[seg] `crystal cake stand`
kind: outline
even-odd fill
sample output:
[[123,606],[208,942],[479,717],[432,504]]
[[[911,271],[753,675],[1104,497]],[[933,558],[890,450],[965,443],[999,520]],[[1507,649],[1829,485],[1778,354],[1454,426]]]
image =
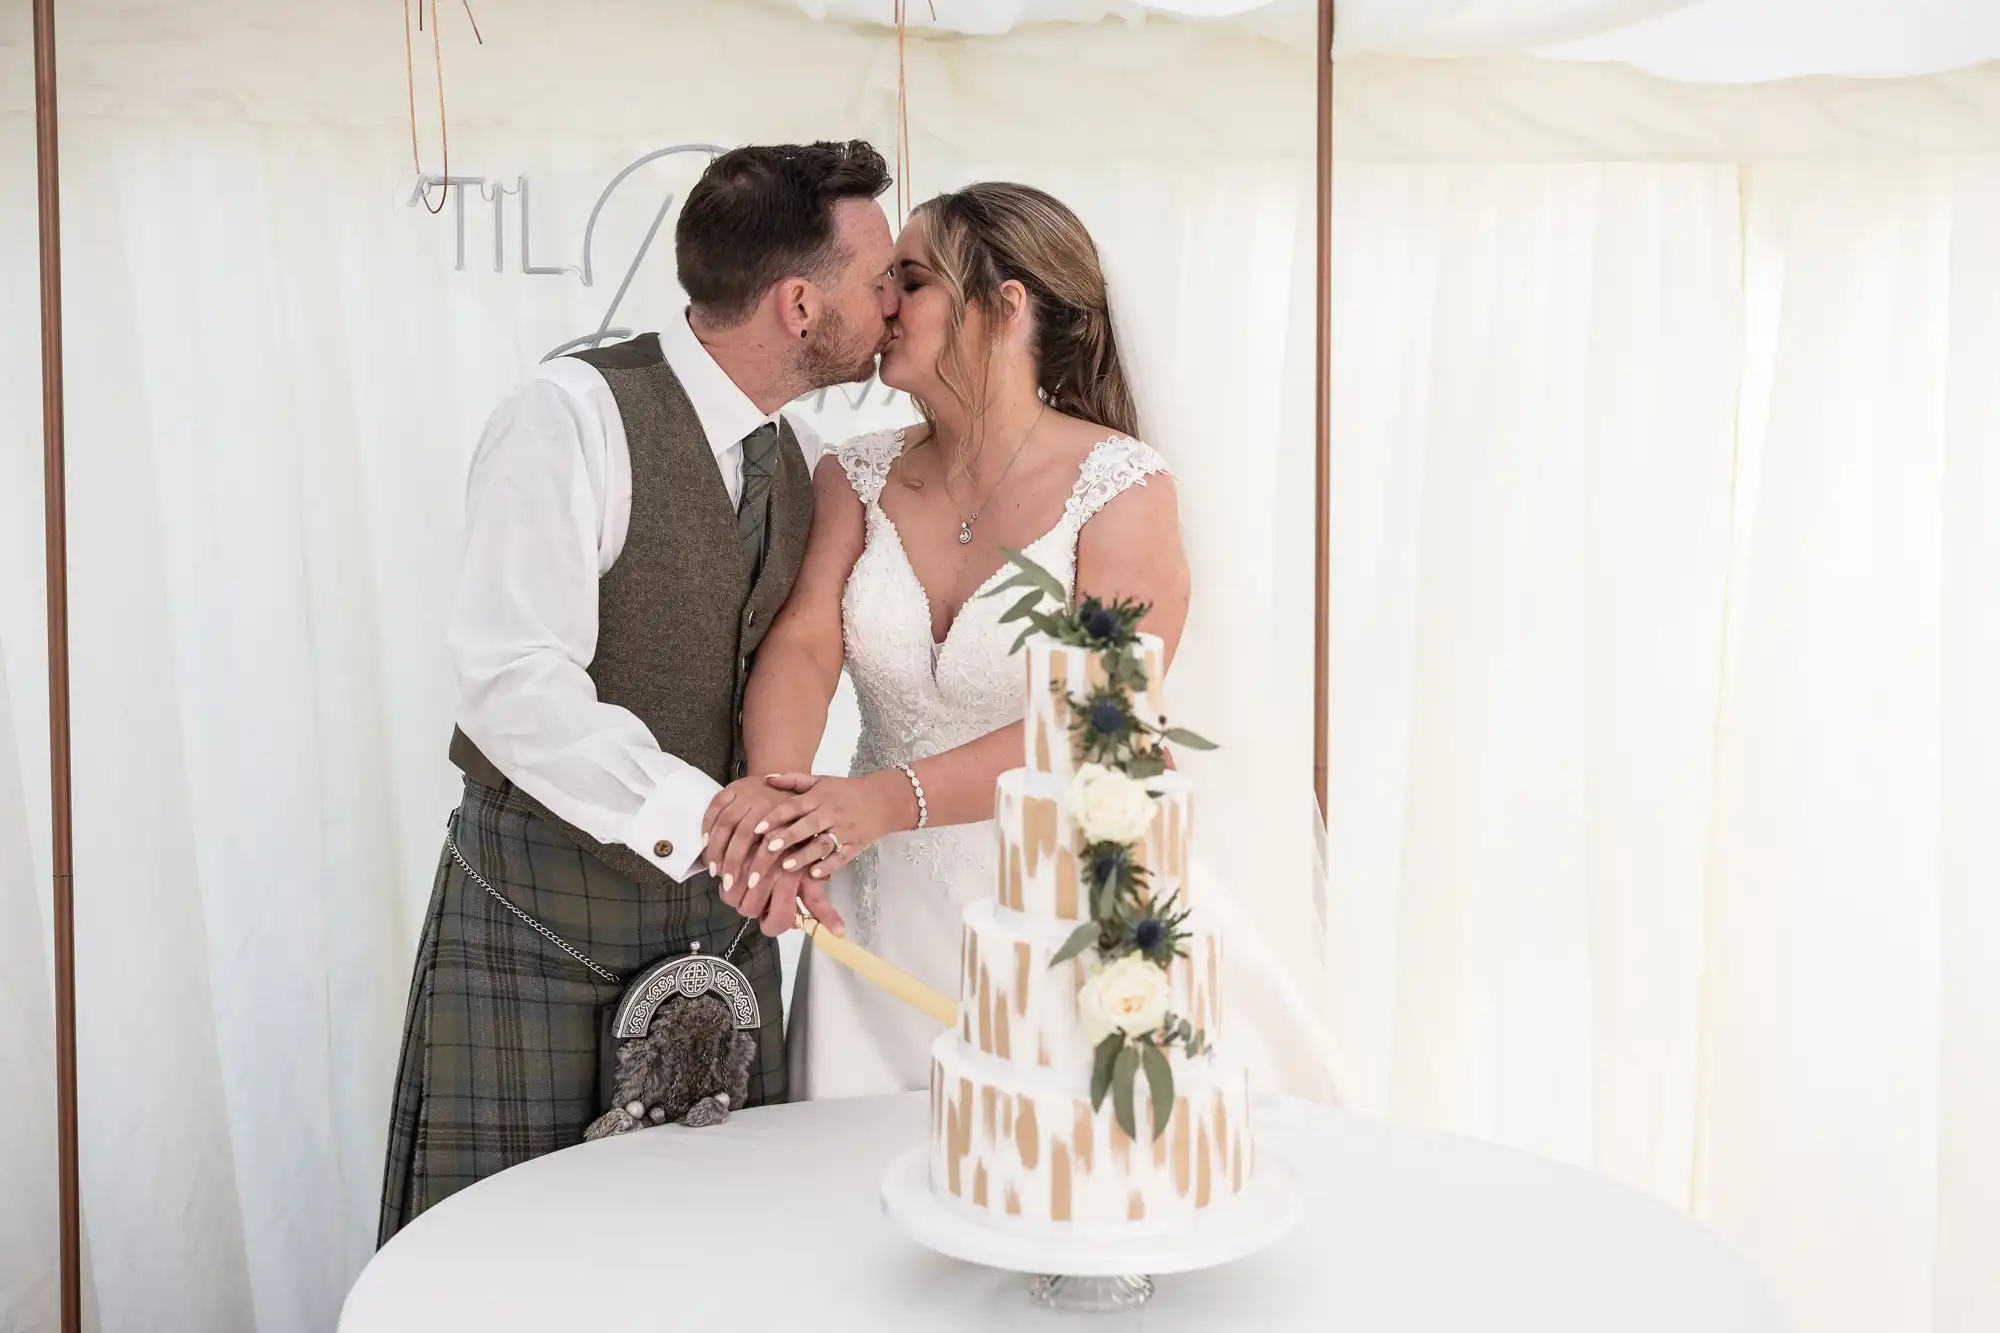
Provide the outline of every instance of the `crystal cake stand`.
[[882,1184],[882,1208],[915,1242],[946,1256],[989,1267],[1032,1275],[1029,1294],[1050,1308],[1067,1311],[1116,1311],[1142,1305],[1153,1293],[1152,1275],[1188,1272],[1217,1266],[1248,1256],[1280,1240],[1296,1225],[1303,1211],[1303,1193],[1297,1176],[1285,1163],[1260,1152],[1251,1181],[1234,1200],[1210,1210],[1189,1226],[1165,1233],[1103,1239],[1006,1232],[980,1225],[935,1196],[930,1189],[927,1146],[919,1145],[899,1156],[889,1167]]

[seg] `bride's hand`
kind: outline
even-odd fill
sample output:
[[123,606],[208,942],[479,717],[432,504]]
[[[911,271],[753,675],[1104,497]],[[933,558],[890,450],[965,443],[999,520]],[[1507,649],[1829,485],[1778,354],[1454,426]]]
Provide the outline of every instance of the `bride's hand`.
[[813,786],[769,810],[762,821],[768,826],[754,855],[745,865],[745,896],[739,910],[749,914],[775,876],[804,875],[807,887],[826,881],[858,853],[887,834],[913,828],[917,809],[908,781],[897,770],[886,770],[857,778],[820,778]]
[[767,814],[791,795],[809,790],[815,781],[811,774],[754,776],[736,780],[717,794],[703,816],[702,833],[704,844],[702,859],[710,875],[718,880],[724,902],[737,907],[743,876],[743,864],[757,848],[757,835],[768,829]]

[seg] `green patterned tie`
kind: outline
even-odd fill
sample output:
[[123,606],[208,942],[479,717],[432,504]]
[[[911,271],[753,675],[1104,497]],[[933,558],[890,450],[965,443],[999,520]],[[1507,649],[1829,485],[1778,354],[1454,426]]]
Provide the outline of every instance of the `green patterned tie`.
[[737,533],[750,563],[753,585],[760,574],[767,545],[767,525],[770,492],[779,444],[779,433],[776,423],[765,423],[743,439],[743,489],[737,517]]

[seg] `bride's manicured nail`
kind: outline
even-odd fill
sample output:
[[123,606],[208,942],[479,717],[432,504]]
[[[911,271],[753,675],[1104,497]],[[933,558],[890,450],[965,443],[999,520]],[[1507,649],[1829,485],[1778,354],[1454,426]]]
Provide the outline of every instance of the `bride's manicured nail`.
[[718,872],[718,867],[712,862],[707,864],[707,870],[711,877],[715,877]]
[[774,838],[768,845],[767,851],[776,852],[784,850],[784,844],[782,840]]
[[769,830],[771,824],[768,821],[762,822],[755,826],[753,833],[760,836]]
[[795,870],[797,864],[795,859],[787,859],[782,864],[782,868],[787,871]]
[[753,889],[756,887],[761,877],[761,873],[752,873],[746,882],[746,887]]
[[733,875],[724,875],[722,881],[723,892],[726,893],[732,889],[734,879]]

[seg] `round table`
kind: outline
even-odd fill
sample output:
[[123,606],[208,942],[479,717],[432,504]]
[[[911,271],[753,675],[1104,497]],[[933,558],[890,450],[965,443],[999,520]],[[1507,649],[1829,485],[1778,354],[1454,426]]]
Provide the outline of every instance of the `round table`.
[[879,1182],[889,1161],[926,1135],[927,1098],[921,1093],[740,1111],[724,1125],[695,1131],[666,1126],[566,1150],[501,1173],[439,1204],[398,1235],[364,1270],[344,1307],[339,1333],[534,1333],[716,1329],[1004,1330],[1058,1326],[1149,1330],[1353,1330],[1363,1333],[1778,1333],[1784,1326],[1774,1301],[1744,1261],[1700,1225],[1660,1203],[1575,1168],[1476,1141],[1371,1122],[1295,1101],[1259,1109],[1260,1152],[1285,1158],[1305,1182],[1306,1214],[1297,1231],[1268,1251],[1218,1270],[1160,1278],[1155,1298],[1139,1312],[1101,1316],[1053,1314],[1030,1301],[1026,1278],[938,1257],[905,1238],[879,1208]]

